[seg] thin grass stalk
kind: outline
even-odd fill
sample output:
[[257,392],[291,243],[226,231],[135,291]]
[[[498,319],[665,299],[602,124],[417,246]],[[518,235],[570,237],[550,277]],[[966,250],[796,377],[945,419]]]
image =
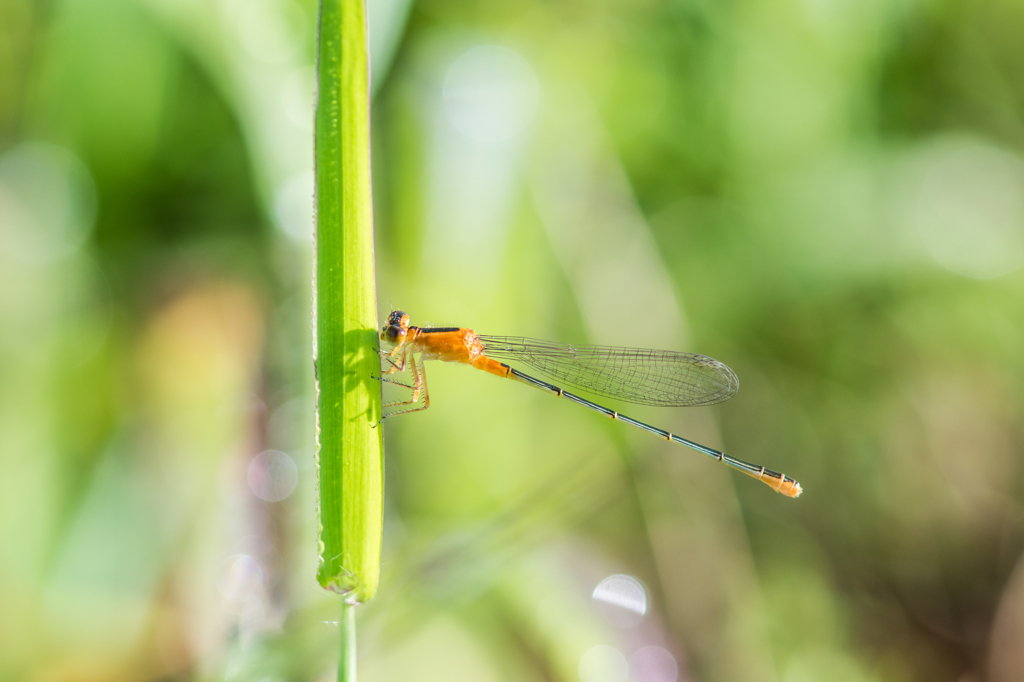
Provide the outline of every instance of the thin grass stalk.
[[357,677],[356,636],[355,607],[342,600],[339,624],[340,638],[340,649],[341,653],[338,674],[338,682],[356,682]]

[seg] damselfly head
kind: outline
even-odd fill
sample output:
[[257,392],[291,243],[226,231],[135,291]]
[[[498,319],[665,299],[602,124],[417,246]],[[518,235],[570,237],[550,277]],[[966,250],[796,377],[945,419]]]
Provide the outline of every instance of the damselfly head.
[[382,331],[380,336],[381,340],[392,344],[396,344],[406,335],[409,325],[409,316],[400,310],[395,310],[390,313],[387,323],[382,327]]

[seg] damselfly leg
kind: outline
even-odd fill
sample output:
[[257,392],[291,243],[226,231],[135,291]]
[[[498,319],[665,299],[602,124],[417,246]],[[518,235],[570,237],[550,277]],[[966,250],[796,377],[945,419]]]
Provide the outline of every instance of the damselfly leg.
[[[411,349],[405,349],[397,363],[389,354],[380,353],[392,366],[386,371],[382,372],[382,377],[373,377],[385,383],[389,383],[409,389],[413,391],[411,398],[405,401],[397,401],[385,403],[381,406],[387,408],[418,404],[421,391],[423,395],[423,406],[383,414],[377,425],[388,417],[420,411],[429,408],[429,394],[424,363],[421,359],[418,363]],[[414,383],[412,385],[393,379],[388,376],[396,372],[405,370],[407,365],[411,371]]]

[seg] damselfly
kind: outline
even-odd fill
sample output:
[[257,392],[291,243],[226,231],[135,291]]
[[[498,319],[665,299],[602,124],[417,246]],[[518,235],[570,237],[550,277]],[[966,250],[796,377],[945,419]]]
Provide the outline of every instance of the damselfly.
[[418,404],[422,392],[423,405],[388,413],[382,419],[429,408],[429,397],[424,366],[426,359],[467,364],[500,377],[512,379],[582,405],[618,421],[625,422],[675,443],[694,449],[766,484],[777,492],[792,497],[800,496],[802,488],[795,480],[782,474],[737,459],[664,430],[633,419],[519,371],[500,360],[520,362],[562,383],[595,394],[636,404],[672,407],[712,405],[729,399],[738,391],[739,383],[735,373],[723,363],[703,355],[660,350],[587,345],[568,345],[522,337],[480,335],[469,329],[456,327],[412,327],[408,314],[395,310],[381,330],[380,339],[393,349],[382,355],[390,365],[384,375],[411,369],[414,384],[409,385],[382,375],[381,380],[413,390],[411,400],[387,403],[385,408]]

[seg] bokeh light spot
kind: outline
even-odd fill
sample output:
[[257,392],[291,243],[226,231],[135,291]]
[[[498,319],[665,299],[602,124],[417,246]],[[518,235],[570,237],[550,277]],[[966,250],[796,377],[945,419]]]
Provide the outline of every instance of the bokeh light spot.
[[933,162],[921,187],[917,208],[917,224],[925,244],[936,261],[953,272],[972,278],[987,279],[1009,274],[1024,265],[1024,163],[1016,155],[989,145],[967,141],[956,146]]
[[249,465],[248,474],[248,481],[251,489],[256,496],[265,501],[275,502],[287,498],[294,490],[297,484],[298,477],[297,466],[290,456],[277,450],[266,450],[255,457]]
[[274,210],[279,228],[286,234],[297,242],[312,243],[314,224],[314,176],[312,172],[304,172],[294,177],[279,187],[276,193],[274,204]]
[[263,586],[263,571],[261,565],[251,556],[244,554],[235,554],[225,559],[221,566],[221,571],[216,584],[217,589],[227,602],[242,602],[249,596],[262,594]]
[[622,574],[616,574],[607,577],[599,583],[592,593],[592,597],[599,611],[611,622],[619,627],[633,627],[641,620],[647,609],[647,598],[646,591],[640,582],[631,576]]
[[646,646],[635,652],[629,659],[629,682],[675,682],[678,677],[678,667],[675,659],[669,651],[657,646]]
[[598,645],[587,651],[581,658],[579,666],[579,675],[581,682],[626,682],[629,674],[629,667],[626,659],[622,653],[612,646],[606,645]]
[[491,45],[474,48],[457,59],[449,69],[444,80],[443,91],[445,107],[452,124],[463,134],[475,140],[490,142],[506,140],[523,131],[532,121],[538,108],[540,88],[536,77],[529,65],[519,54],[506,48]]

